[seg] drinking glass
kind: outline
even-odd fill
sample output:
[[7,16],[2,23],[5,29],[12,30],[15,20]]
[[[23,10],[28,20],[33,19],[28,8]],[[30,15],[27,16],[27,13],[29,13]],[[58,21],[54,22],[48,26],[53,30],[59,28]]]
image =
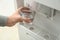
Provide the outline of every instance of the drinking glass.
[[[36,11],[30,10],[31,11],[27,13],[21,12],[20,14],[24,20],[25,18],[30,19],[26,21],[30,21],[28,24],[32,24],[33,20],[34,20],[35,12]],[[26,23],[28,22],[25,22],[23,19],[23,23]]]

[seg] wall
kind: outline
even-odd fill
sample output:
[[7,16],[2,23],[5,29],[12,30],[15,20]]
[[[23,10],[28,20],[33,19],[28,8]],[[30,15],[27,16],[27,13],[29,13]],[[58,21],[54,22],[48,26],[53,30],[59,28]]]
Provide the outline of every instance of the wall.
[[15,5],[15,0],[0,0],[0,15],[8,16],[12,14],[15,10],[16,8],[15,7],[16,3]]
[[[8,26],[5,27],[1,27],[0,25],[0,40],[19,40],[18,31],[18,26],[16,25],[12,27],[6,27]],[[16,2],[15,4],[16,0],[0,0],[0,15],[8,16],[12,14],[13,14],[13,13],[16,9]]]

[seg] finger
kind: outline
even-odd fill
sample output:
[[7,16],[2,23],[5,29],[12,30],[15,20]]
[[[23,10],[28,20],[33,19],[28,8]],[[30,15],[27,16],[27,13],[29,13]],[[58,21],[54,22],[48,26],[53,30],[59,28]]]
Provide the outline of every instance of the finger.
[[18,10],[19,14],[21,12],[26,13],[30,13],[30,9],[27,7],[20,7]]
[[23,13],[31,13],[31,11],[29,10],[22,10]]
[[27,7],[22,7],[21,10],[31,10]]
[[30,23],[32,21],[28,18],[27,18],[23,20],[27,23]]
[[22,12],[26,10],[31,10],[27,7],[23,7],[20,9]]
[[31,10],[27,7],[21,7],[17,10]]
[[18,15],[17,17],[17,21],[20,22],[24,21],[23,20],[22,16]]

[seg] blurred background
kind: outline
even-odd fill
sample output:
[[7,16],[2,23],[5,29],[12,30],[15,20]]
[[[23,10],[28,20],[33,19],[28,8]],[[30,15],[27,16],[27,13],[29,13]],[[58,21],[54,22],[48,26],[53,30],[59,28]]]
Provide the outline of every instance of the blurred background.
[[[12,27],[0,27],[0,40],[19,40],[18,33],[18,29],[16,25]],[[7,16],[11,15],[16,9],[16,0],[0,0],[0,15]]]

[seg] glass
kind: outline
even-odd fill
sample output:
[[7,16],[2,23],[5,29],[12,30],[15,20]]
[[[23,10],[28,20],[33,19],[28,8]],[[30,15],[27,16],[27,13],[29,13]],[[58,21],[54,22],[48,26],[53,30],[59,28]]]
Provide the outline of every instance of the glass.
[[[24,20],[25,18],[30,19],[26,21],[30,21],[28,24],[32,24],[35,14],[35,11],[31,10],[29,10],[31,11],[27,13],[21,12],[20,14]],[[26,23],[28,22],[25,22],[23,19],[23,23]]]

